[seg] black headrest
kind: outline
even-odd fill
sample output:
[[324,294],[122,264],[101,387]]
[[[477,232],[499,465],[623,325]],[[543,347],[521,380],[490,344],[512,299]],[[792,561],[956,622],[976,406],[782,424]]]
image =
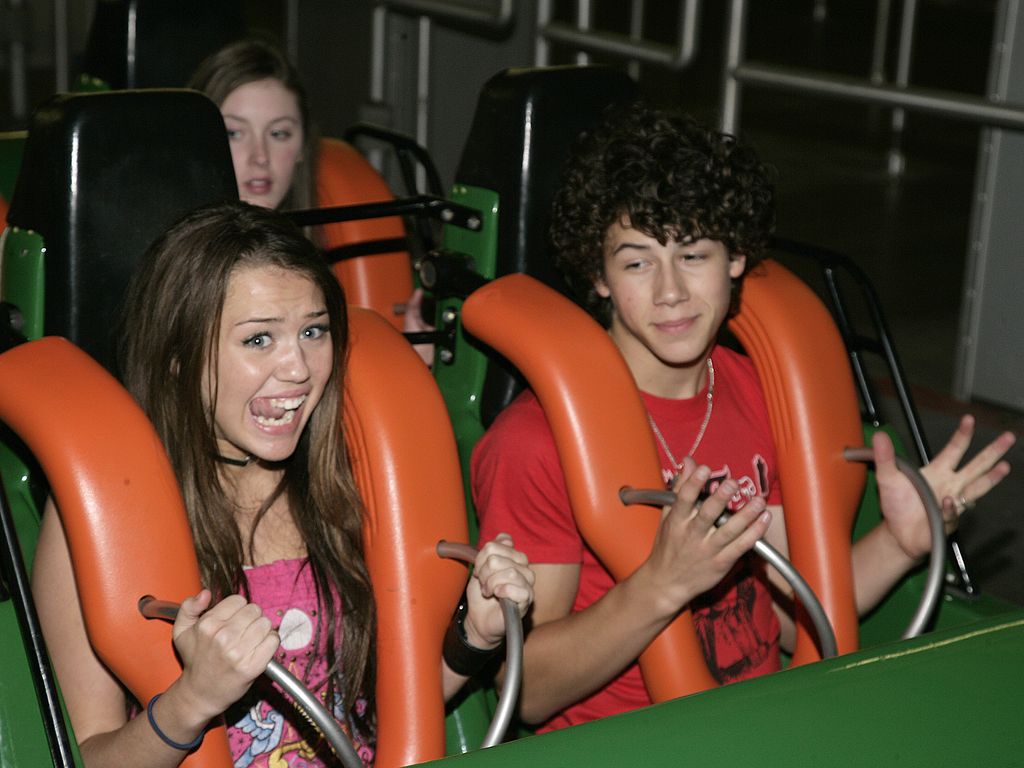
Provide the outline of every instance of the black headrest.
[[46,245],[44,333],[68,337],[109,368],[112,361],[112,329],[124,290],[135,264],[155,237],[186,212],[205,203],[237,198],[237,188],[222,118],[216,106],[200,93],[186,90],[149,90],[56,96],[37,110],[33,117],[8,217],[10,225],[40,232]]
[[625,72],[601,66],[564,66],[505,70],[491,78],[482,89],[455,181],[498,192],[500,204],[496,276],[522,271],[565,293],[564,281],[556,273],[548,239],[551,201],[572,143],[581,132],[594,125],[609,105],[637,100],[638,86]]
[[83,74],[103,80],[115,89],[133,88],[184,87],[200,62],[223,46],[245,35],[244,1],[238,0],[100,0],[96,6],[83,60]]
[[[548,235],[552,199],[571,145],[580,133],[596,124],[609,104],[634,102],[639,96],[637,85],[625,72],[601,66],[566,66],[505,70],[484,84],[455,179],[459,183],[491,190],[500,196],[495,277],[517,272],[529,274],[567,295],[569,290],[556,269]],[[486,427],[520,390],[523,385],[505,363],[488,364],[480,404],[481,420]]]

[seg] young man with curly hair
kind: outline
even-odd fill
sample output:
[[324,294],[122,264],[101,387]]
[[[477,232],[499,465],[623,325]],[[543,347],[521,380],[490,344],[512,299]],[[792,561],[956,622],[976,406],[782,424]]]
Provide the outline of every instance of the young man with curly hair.
[[[630,577],[617,584],[585,544],[575,524],[550,429],[534,395],[526,391],[501,414],[473,452],[473,488],[483,536],[508,530],[534,565],[536,580],[532,625],[526,640],[521,716],[548,731],[650,704],[635,659],[683,608],[690,606],[711,672],[723,684],[779,669],[779,648],[791,647],[795,635],[789,586],[748,552],[759,536],[786,553],[785,521],[766,406],[751,361],[717,343],[720,330],[735,302],[741,279],[762,258],[774,225],[774,195],[767,170],[747,147],[688,119],[636,104],[615,110],[579,141],[554,202],[552,236],[563,272],[585,306],[602,323],[621,352],[641,392],[666,476],[679,501],[665,514],[648,558]],[[924,511],[906,480],[895,469],[892,444],[884,435],[876,438],[877,474],[885,521],[855,545],[853,559],[858,610],[867,611],[928,551],[930,543]],[[1005,433],[958,471],[973,434],[973,421],[966,416],[946,447],[925,470],[951,528],[963,509],[951,499],[976,500],[1010,471],[1002,457],[1014,438]],[[721,529],[712,524],[725,507],[734,515]]]

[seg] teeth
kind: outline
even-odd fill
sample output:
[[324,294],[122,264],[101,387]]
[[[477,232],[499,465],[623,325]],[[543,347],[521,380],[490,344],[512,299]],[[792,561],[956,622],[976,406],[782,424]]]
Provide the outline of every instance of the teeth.
[[270,400],[271,405],[278,408],[282,408],[289,411],[296,409],[305,401],[307,395],[305,395],[293,398],[274,398]]
[[266,426],[277,426],[291,423],[294,419],[295,415],[295,410],[287,410],[282,417],[278,418],[259,416],[255,416],[255,420],[260,424]]

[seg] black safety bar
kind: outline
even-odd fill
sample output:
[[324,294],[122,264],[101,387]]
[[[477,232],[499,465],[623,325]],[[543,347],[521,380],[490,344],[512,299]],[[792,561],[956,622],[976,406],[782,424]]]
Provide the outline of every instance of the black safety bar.
[[75,768],[70,739],[63,716],[54,674],[50,664],[30,587],[28,575],[3,482],[0,477],[0,533],[3,541],[0,550],[0,600],[12,599],[24,647],[33,671],[32,678],[53,765],[62,768]]

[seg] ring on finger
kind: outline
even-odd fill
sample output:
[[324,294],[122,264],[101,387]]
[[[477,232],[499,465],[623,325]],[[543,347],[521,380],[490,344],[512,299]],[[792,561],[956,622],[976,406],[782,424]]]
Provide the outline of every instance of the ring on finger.
[[958,513],[974,508],[976,502],[967,500],[964,494],[960,494],[955,503]]

